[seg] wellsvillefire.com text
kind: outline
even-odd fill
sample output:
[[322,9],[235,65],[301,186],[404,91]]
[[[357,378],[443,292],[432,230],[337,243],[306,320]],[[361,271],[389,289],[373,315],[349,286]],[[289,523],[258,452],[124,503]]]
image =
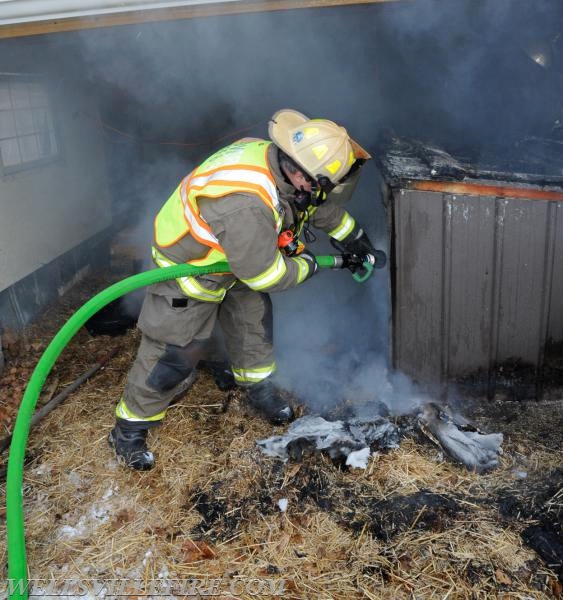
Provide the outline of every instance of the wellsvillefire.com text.
[[28,581],[7,579],[8,596],[23,595],[26,591],[29,596],[41,598],[59,597],[91,599],[113,600],[130,596],[152,598],[173,597],[208,597],[219,596],[227,592],[236,597],[243,595],[262,597],[283,597],[287,579],[232,578],[226,579],[167,579],[145,580],[125,578],[121,579],[29,579]]

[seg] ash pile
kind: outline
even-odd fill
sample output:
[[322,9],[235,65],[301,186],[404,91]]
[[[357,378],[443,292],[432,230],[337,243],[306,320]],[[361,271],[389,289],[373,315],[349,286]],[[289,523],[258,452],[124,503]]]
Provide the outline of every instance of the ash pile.
[[371,417],[350,416],[344,419],[329,420],[319,415],[306,415],[293,422],[284,434],[260,440],[256,443],[266,455],[284,460],[298,461],[315,452],[327,453],[333,461],[355,468],[366,468],[368,460],[372,453],[397,448],[403,437],[418,432],[439,446],[450,459],[478,473],[484,473],[497,467],[502,450],[503,433],[484,433],[462,416],[454,413],[448,406],[429,401],[421,404],[414,415],[390,415],[383,404],[376,402],[377,413]]

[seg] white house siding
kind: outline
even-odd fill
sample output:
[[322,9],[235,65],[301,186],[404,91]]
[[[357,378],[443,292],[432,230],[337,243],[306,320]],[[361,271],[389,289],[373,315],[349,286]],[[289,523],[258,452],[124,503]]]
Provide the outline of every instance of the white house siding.
[[[96,107],[86,90],[79,88],[77,83],[53,75],[52,68],[48,78],[58,131],[62,156],[54,162],[9,174],[0,174],[0,292],[111,225],[110,199],[106,182],[102,134],[99,128]],[[16,70],[13,63],[0,66],[0,71],[42,73],[41,67],[36,61],[38,53],[36,48],[33,53],[26,53],[34,58],[33,64],[20,63]],[[16,54],[25,56],[26,52],[8,53],[8,59]]]

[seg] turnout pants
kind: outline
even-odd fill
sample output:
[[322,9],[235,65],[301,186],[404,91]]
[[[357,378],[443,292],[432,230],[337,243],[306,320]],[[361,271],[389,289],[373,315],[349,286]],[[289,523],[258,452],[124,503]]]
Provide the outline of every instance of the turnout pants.
[[190,375],[200,359],[211,351],[213,332],[218,325],[222,332],[228,358],[236,381],[243,386],[259,382],[273,373],[275,368],[272,340],[272,302],[267,294],[253,291],[239,281],[229,290],[221,303],[199,301],[181,294],[174,280],[156,284],[147,290],[138,323],[142,336],[136,359],[129,373],[123,395],[116,408],[117,418],[132,422],[143,422],[147,425],[156,424],[163,418],[170,403],[182,390],[182,385]]

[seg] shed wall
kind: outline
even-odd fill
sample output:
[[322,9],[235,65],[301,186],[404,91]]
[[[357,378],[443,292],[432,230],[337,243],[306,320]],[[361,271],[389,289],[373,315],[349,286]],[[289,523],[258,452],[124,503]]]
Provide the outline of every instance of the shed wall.
[[563,251],[563,230],[561,202],[453,194],[441,192],[400,189],[393,192],[393,223],[395,252],[393,357],[395,366],[421,382],[435,383],[466,375],[479,369],[490,369],[506,360],[516,358],[536,366],[541,366],[546,343],[550,340],[563,341],[562,271]]
[[563,256],[563,202],[550,204],[551,213],[550,222],[554,231],[553,236],[553,258],[548,267],[552,281],[547,324],[547,331],[548,341],[559,342],[563,339],[563,265],[555,259]]

